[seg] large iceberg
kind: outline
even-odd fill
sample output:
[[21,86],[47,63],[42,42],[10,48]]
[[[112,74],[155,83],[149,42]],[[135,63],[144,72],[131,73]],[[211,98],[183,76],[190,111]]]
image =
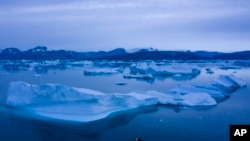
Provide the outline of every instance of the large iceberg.
[[77,88],[56,84],[46,84],[40,85],[28,84],[19,80],[18,82],[12,82],[9,84],[8,95],[6,102],[7,106],[22,108],[36,114],[44,117],[60,119],[66,120],[81,121],[85,122],[99,119],[104,118],[114,112],[140,107],[159,104],[166,104],[188,106],[198,106],[217,105],[216,101],[207,93],[192,93],[184,95],[174,94],[168,94],[155,91],[139,92],[132,92],[124,94],[122,93],[112,93],[108,94],[97,91],[87,89],[83,88]]
[[136,91],[128,93],[105,93],[88,89],[71,87],[58,84],[48,84],[38,85],[30,84],[20,81],[9,83],[8,96],[6,102],[6,106],[15,107],[21,109],[42,117],[65,120],[87,122],[102,119],[110,115],[115,112],[128,110],[134,108],[143,107],[153,105],[162,104],[182,106],[211,106],[217,104],[216,99],[219,98],[224,98],[234,91],[230,89],[234,90],[240,87],[246,86],[246,83],[242,80],[232,75],[220,75],[212,84],[212,86],[182,85],[178,85],[167,93],[160,92],[151,90],[152,91],[140,92]]
[[119,94],[121,93],[107,94],[101,92],[83,88],[77,88],[56,84],[50,84],[38,85],[28,84],[19,80],[18,82],[12,82],[9,84],[8,95],[7,99],[6,104],[10,106],[18,106],[33,105],[42,104],[61,103],[70,102],[68,103],[77,102],[92,102],[99,103],[105,105],[118,105],[130,107],[135,107],[149,105],[147,101],[156,101],[151,104],[157,104],[157,99],[149,96],[137,93]]

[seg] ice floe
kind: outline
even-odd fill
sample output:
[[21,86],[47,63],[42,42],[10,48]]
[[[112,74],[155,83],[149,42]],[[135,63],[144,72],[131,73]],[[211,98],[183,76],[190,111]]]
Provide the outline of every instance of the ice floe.
[[177,85],[176,87],[171,90],[170,91],[170,92],[175,93],[181,94],[183,95],[191,93],[206,93],[210,95],[211,97],[218,98],[222,98],[226,96],[228,96],[228,94],[215,87],[210,86],[206,86],[190,85]]
[[[6,102],[6,106],[17,107],[23,109],[40,116],[51,118],[74,121],[80,121],[85,122],[92,121],[104,118],[115,112],[122,111],[134,108],[143,107],[153,105],[162,104],[182,106],[211,106],[217,104],[216,98],[224,98],[234,91],[225,91],[224,88],[233,87],[239,88],[247,85],[244,81],[232,75],[221,75],[214,81],[212,86],[183,85],[178,85],[168,92],[148,91],[141,92],[135,91],[127,93],[105,93],[88,89],[71,87],[58,84],[48,84],[38,85],[30,84],[20,81],[9,83],[8,96]],[[223,88],[219,87],[223,86]]]
[[149,91],[144,94],[150,95],[154,97],[158,98],[158,103],[161,104],[177,105],[184,106],[209,106],[216,105],[217,103],[209,94],[205,93],[193,92],[195,93],[189,93],[185,95],[175,94],[166,94],[161,92],[155,91]]
[[238,78],[233,75],[219,75],[219,77],[215,80],[214,80],[213,84],[216,85],[226,87],[230,88],[228,87],[242,87],[246,86],[246,82],[245,82],[239,78]]
[[122,77],[129,79],[133,78],[137,79],[141,79],[148,80],[155,79],[155,77],[153,75],[149,74],[134,74],[136,75],[132,74],[126,74]]
[[168,65],[158,66],[153,62],[149,63],[143,62],[142,63],[132,64],[130,68],[130,73],[133,74],[139,73],[142,74],[162,75],[177,75],[175,74],[184,75],[192,75],[199,74],[200,72],[200,70],[198,68],[191,66],[187,64],[183,64],[179,65],[180,64],[174,64],[167,66]]
[[238,78],[233,75],[219,75],[217,79],[215,79],[212,83],[213,86],[217,87],[222,90],[228,93],[234,92],[235,91],[240,87],[246,87],[246,82],[245,82],[239,78]]
[[[97,91],[87,89],[83,88],[77,88],[56,84],[50,84],[38,85],[28,84],[19,80],[18,82],[12,82],[9,84],[8,95],[6,105],[14,107],[20,107],[39,115],[50,118],[54,118],[66,120],[74,120],[78,121],[80,120],[84,122],[95,120],[106,117],[111,113],[123,110],[140,107],[159,104],[163,104],[180,105],[189,106],[212,105],[216,105],[215,101],[210,95],[202,93],[203,94],[192,94],[182,95],[168,94],[155,91],[140,92],[120,93],[112,93],[108,94]],[[94,108],[92,112],[91,109],[87,109],[91,111],[82,110],[83,114],[79,114],[80,111],[74,111],[74,115],[67,115],[67,113],[72,111],[69,109],[77,109],[77,104],[78,106],[97,107],[106,107],[104,108],[100,108],[98,112],[98,108]],[[84,117],[80,118],[79,119],[79,115]],[[88,116],[83,116],[86,114]]]
[[177,64],[165,65],[167,64],[161,65],[156,65],[154,61],[150,61],[152,62],[141,62],[135,63],[130,66],[130,75],[127,74],[123,76],[127,78],[147,78],[145,79],[152,78],[162,79],[163,77],[166,78],[171,78],[175,80],[189,80],[199,75],[200,73],[200,69],[191,65],[187,64]]
[[120,73],[121,70],[118,68],[88,68],[90,69],[85,69],[84,71],[84,75],[88,76],[90,75],[94,75],[92,76],[97,75],[109,75],[116,74]]

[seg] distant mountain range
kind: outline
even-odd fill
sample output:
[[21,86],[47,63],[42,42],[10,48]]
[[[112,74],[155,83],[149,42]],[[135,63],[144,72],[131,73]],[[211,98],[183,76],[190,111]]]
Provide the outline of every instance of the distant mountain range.
[[7,48],[3,50],[0,50],[0,60],[58,60],[56,59],[63,60],[164,60],[162,59],[169,60],[250,60],[250,51],[244,51],[228,53],[219,52],[197,51],[191,52],[193,51],[161,51],[156,49],[150,48],[144,48],[127,51],[123,48],[119,48],[109,51],[87,52],[81,52],[61,50],[48,50],[48,48],[44,46],[38,46],[34,48],[24,51],[22,51],[16,48]]

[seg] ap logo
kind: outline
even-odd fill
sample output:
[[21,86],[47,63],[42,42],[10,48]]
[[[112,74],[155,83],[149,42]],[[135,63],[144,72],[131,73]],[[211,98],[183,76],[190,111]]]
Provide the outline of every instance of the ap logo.
[[247,133],[247,129],[236,129],[234,135],[235,136],[243,136]]
[[249,141],[250,133],[250,125],[230,125],[230,141]]

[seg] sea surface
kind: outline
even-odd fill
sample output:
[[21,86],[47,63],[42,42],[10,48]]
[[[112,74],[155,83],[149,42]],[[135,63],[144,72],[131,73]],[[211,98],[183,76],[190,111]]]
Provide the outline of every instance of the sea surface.
[[[40,71],[28,68],[22,69],[7,69],[1,66],[0,73],[0,141],[93,141],[133,141],[137,138],[141,138],[145,141],[225,141],[229,141],[229,124],[250,124],[250,90],[249,86],[250,82],[250,67],[239,66],[230,67],[224,62],[217,63],[205,62],[200,63],[189,63],[187,64],[200,66],[201,74],[192,78],[175,78],[171,77],[154,79],[149,81],[133,79],[126,79],[122,76],[130,70],[126,64],[124,67],[124,71],[118,74],[108,75],[98,75],[90,76],[84,75],[84,70],[89,67],[84,66],[60,68],[51,68]],[[237,77],[247,82],[247,86],[240,88],[235,92],[231,94],[229,98],[224,99],[215,106],[201,107],[192,107],[180,106],[162,105],[150,106],[132,109],[124,112],[113,113],[109,117],[88,123],[74,122],[58,120],[54,120],[27,115],[22,111],[17,108],[9,107],[5,105],[8,92],[8,84],[12,81],[22,81],[33,84],[40,84],[55,83],[74,87],[91,89],[107,93],[128,93],[134,91],[142,91],[155,90],[167,93],[178,84],[206,85],[210,85],[212,81],[221,74],[228,75],[232,74]],[[213,73],[207,73],[207,68],[213,70]],[[125,85],[116,85],[120,83]],[[220,66],[228,66],[224,68]]]

